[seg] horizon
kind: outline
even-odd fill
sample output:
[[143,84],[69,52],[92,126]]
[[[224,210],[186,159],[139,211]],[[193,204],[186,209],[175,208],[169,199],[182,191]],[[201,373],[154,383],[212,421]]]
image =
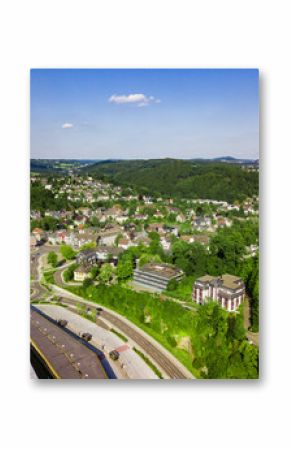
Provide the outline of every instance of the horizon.
[[87,159],[98,160],[117,159],[121,160],[170,158],[177,159],[210,159],[227,157],[222,154],[227,154],[237,159],[259,159],[259,73],[257,69],[31,69],[31,159]]
[[259,156],[256,158],[238,158],[233,156],[227,155],[229,156],[218,156],[214,158],[201,157],[195,158],[180,158],[170,157],[148,158],[99,158],[99,159],[87,157],[81,158],[76,157],[72,158],[61,157],[57,158],[53,158],[45,157],[41,158],[37,157],[30,157],[30,160],[80,160],[103,161],[109,161],[107,160],[116,161],[121,161],[144,160],[161,160],[165,159],[180,160],[188,161],[193,160],[198,160],[200,159],[205,160],[224,159],[245,160],[258,160]]

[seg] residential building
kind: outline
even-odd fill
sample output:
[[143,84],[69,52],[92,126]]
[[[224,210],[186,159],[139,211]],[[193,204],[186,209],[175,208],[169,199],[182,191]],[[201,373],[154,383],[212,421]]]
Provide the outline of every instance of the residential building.
[[165,234],[164,225],[163,223],[150,223],[147,228],[147,232],[156,232],[160,234]]
[[96,249],[89,249],[81,251],[77,254],[76,259],[78,264],[87,265],[94,265],[96,262],[97,258],[96,253]]
[[75,269],[74,274],[74,280],[79,282],[83,282],[84,280],[90,276],[90,267],[84,265],[80,265],[79,267]]
[[163,237],[163,235],[160,240],[160,243],[164,251],[170,251],[171,247],[171,239],[167,236]]
[[46,239],[46,235],[44,231],[40,228],[34,228],[32,231],[33,236],[36,238],[37,242],[40,242],[45,240]]
[[35,247],[37,245],[37,241],[35,236],[32,234],[30,236],[30,247]]
[[117,226],[110,228],[108,228],[97,235],[97,244],[100,245],[110,246],[114,244],[117,236],[122,233],[122,228]]
[[194,241],[194,236],[192,235],[181,235],[180,238],[181,241],[184,241],[188,243],[193,243]]
[[244,283],[240,277],[227,274],[217,277],[206,275],[197,279],[193,287],[193,294],[192,298],[195,303],[203,305],[209,300],[211,300],[219,302],[220,306],[228,311],[236,311],[244,299],[245,293],[245,287]]
[[95,250],[96,260],[98,264],[101,264],[105,262],[110,262],[114,264],[115,265],[117,265],[119,256],[124,250],[121,248],[106,246],[98,246]]

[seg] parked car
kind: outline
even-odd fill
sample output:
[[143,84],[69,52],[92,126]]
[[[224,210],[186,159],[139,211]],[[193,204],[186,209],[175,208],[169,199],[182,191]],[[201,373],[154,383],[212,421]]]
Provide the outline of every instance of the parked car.
[[118,361],[119,356],[119,352],[115,350],[112,350],[109,354],[109,355],[111,358],[111,359],[116,361],[117,359]]
[[58,321],[57,319],[57,324],[61,327],[66,327],[68,323],[68,321],[63,319],[59,319]]
[[92,334],[91,334],[87,332],[86,332],[81,335],[84,340],[88,342],[89,341],[92,339]]

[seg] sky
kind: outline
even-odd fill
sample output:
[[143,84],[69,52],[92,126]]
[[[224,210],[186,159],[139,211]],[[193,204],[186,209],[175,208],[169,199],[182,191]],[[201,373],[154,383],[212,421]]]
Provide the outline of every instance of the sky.
[[255,69],[31,69],[31,157],[43,159],[65,158],[78,159],[142,159],[171,157],[184,159],[221,157],[226,156],[254,159],[259,157],[259,72]]

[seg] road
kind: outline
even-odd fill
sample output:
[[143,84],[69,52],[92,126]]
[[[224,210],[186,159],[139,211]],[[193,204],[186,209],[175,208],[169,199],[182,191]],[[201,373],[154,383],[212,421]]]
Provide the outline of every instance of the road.
[[[49,304],[38,304],[37,308],[56,321],[62,319],[67,321],[67,328],[75,334],[80,335],[86,332],[90,333],[92,337],[90,344],[101,350],[108,359],[118,379],[137,379],[141,380],[148,379],[158,379],[158,377],[153,371],[133,349],[134,345],[130,342],[126,342],[126,350],[121,352],[118,361],[111,360],[109,353],[112,351],[124,346],[124,341],[117,335],[110,331],[111,327],[101,326],[79,315],[75,309]],[[99,324],[101,319],[97,319]]]
[[[194,377],[170,352],[155,340],[124,317],[100,305],[102,308],[101,316],[113,326],[118,328],[121,332],[134,341],[152,360],[158,366],[165,372],[170,379],[193,379]],[[93,305],[97,306],[98,304],[85,300],[81,297],[72,294],[63,289],[67,286],[62,282],[61,273],[65,268],[63,267],[54,274],[56,284],[60,287],[59,291],[55,286],[51,285],[51,287],[55,293],[61,294],[62,300],[64,302],[71,302],[71,304],[82,303],[92,307]],[[52,248],[40,247],[39,251],[40,255],[32,262],[37,265],[41,256],[41,255],[52,250]]]
[[248,340],[252,341],[256,346],[259,346],[259,333],[254,333],[248,330],[250,326],[250,308],[249,301],[248,297],[246,297],[244,303],[244,326],[247,331],[247,334]]

